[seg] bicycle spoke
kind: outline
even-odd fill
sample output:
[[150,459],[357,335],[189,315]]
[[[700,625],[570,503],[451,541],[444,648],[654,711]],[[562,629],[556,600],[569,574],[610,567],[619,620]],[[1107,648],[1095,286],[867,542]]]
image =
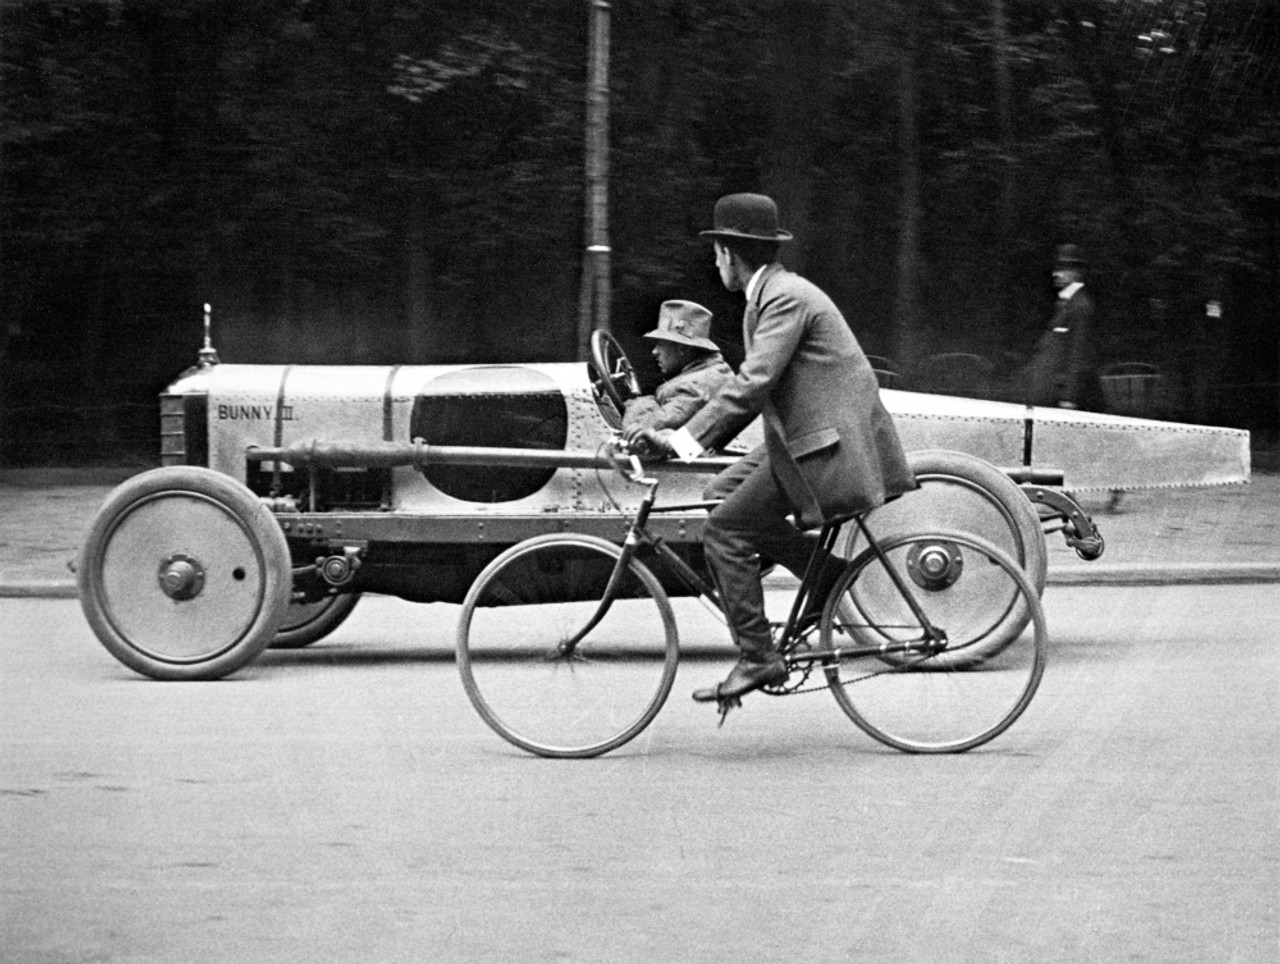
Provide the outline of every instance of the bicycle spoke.
[[[837,589],[841,594],[838,608],[855,609],[861,618],[856,621],[826,621],[822,631],[823,651],[841,649],[833,636],[842,631],[854,644],[828,658],[824,668],[835,699],[855,723],[878,740],[908,752],[957,752],[981,745],[1005,730],[1027,707],[1043,672],[1046,637],[1039,601],[1022,571],[1004,552],[975,537],[949,533],[950,544],[964,556],[965,578],[929,590],[902,580],[931,624],[946,633],[946,647],[937,652],[879,559],[869,549],[855,561]],[[937,541],[938,534],[898,537],[884,543],[887,560],[905,575],[919,545]],[[1011,635],[1009,613],[1020,613],[1025,628]]]
[[609,580],[621,552],[617,546],[588,536],[554,535],[533,538],[504,552],[479,577],[466,598],[459,633],[458,664],[468,696],[484,720],[505,739],[529,751],[546,756],[592,756],[617,747],[636,735],[651,721],[667,697],[675,675],[677,650],[674,621],[662,589],[648,570],[633,560],[615,583]]

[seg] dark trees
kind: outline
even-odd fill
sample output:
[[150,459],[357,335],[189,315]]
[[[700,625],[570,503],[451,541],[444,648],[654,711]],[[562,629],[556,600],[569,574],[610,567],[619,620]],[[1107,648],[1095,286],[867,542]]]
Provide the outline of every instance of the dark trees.
[[[5,458],[35,460],[151,449],[155,391],[195,356],[202,302],[214,303],[215,339],[226,360],[352,363],[572,359],[583,254],[584,103],[588,22],[586,2],[255,0],[18,0],[0,7],[1,211],[0,427]],[[1049,312],[1048,262],[1054,244],[1070,239],[1089,249],[1106,320],[1104,355],[1156,361],[1181,376],[1184,418],[1275,420],[1275,388],[1258,411],[1218,404],[1222,384],[1276,384],[1277,246],[1280,14],[1265,0],[909,0],[645,0],[611,2],[609,187],[612,329],[637,352],[663,298],[692,297],[715,309],[717,338],[737,342],[740,301],[721,291],[698,233],[721,192],[759,189],[775,195],[796,238],[784,258],[833,293],[868,350],[910,361],[935,351],[1016,351]],[[1221,320],[1208,320],[1207,301],[1221,303]]]

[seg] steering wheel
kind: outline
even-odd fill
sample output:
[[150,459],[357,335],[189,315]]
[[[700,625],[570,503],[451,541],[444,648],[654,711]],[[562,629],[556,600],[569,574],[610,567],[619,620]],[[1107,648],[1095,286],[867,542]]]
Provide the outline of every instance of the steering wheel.
[[598,329],[593,331],[590,338],[592,379],[593,386],[598,393],[608,398],[620,415],[624,411],[626,401],[641,394],[639,383],[633,368],[620,344],[609,332]]

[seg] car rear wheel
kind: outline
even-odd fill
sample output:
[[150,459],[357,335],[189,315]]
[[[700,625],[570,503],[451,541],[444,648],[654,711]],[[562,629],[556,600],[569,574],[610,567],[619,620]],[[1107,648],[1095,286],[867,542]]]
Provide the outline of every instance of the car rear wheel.
[[[1000,470],[984,460],[965,453],[947,450],[921,450],[907,453],[907,459],[921,487],[871,512],[865,519],[878,538],[905,531],[917,533],[939,528],[971,533],[1009,554],[1022,568],[1038,594],[1043,591],[1047,569],[1047,551],[1044,533],[1038,514],[1019,486]],[[842,542],[842,554],[851,559],[867,546],[853,527],[847,527]]]

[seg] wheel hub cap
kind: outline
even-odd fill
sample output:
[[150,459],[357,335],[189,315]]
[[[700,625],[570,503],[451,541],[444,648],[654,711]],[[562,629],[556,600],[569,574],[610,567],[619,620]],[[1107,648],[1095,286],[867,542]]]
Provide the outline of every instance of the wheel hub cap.
[[176,554],[167,558],[161,563],[158,576],[160,587],[165,594],[174,600],[186,600],[196,597],[203,589],[205,577],[204,570],[196,560],[183,554]]

